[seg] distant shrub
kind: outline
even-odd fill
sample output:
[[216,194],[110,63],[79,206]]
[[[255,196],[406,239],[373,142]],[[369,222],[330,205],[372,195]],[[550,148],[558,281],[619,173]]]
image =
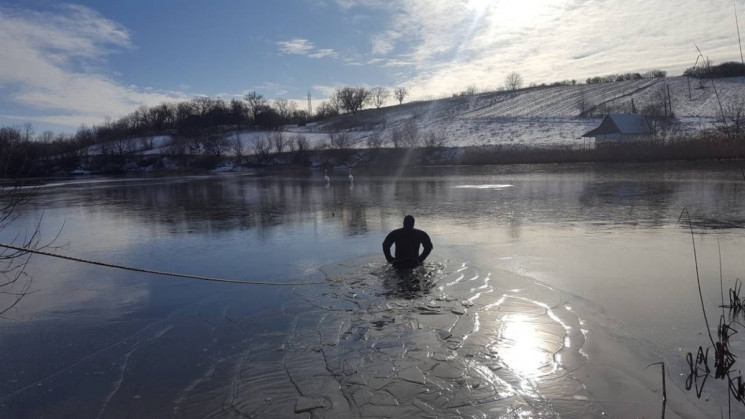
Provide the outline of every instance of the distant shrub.
[[736,140],[741,140],[745,139],[745,102],[741,101],[724,104],[718,112],[716,121],[718,130],[729,138]]
[[445,146],[447,142],[446,138],[440,133],[433,131],[429,131],[424,137],[424,147],[429,148],[441,148]]
[[745,75],[745,64],[734,62],[727,62],[717,65],[707,65],[691,67],[685,70],[683,74],[685,76],[704,79],[715,78],[736,77]]
[[[634,80],[640,80],[645,78],[660,77],[664,77],[666,74],[666,72],[659,70],[654,70],[643,75],[637,72],[633,73],[613,74],[608,75],[604,76],[597,76],[589,78],[586,81],[587,84],[595,84],[615,82]],[[656,73],[656,76],[651,75]]]
[[651,70],[643,74],[644,79],[645,78],[663,78],[667,76],[667,72],[662,70]]
[[368,148],[375,149],[381,148],[383,144],[383,140],[379,133],[375,132],[367,138],[367,144]]
[[299,153],[303,153],[310,149],[310,143],[306,136],[299,134],[294,137],[294,149]]
[[329,142],[332,148],[341,149],[348,149],[354,147],[359,140],[349,133],[345,132],[331,132],[328,134],[329,138]]
[[253,153],[256,158],[261,162],[268,160],[271,154],[271,143],[267,136],[259,136],[255,141],[253,145]]
[[401,146],[405,148],[415,148],[419,146],[421,142],[419,135],[417,126],[413,119],[408,119],[403,125],[401,129]]

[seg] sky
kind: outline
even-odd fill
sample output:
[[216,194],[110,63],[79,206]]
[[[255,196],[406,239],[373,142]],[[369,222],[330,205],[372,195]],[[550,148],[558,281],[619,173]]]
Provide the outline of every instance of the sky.
[[582,81],[591,76],[662,69],[675,76],[694,63],[700,51],[714,63],[741,60],[734,8],[745,22],[745,0],[330,0],[150,0],[57,2],[48,0],[0,1],[0,126],[33,123],[37,130],[73,132],[83,124],[92,125],[124,116],[140,106],[185,100],[199,96],[220,97],[227,100],[255,91],[269,99],[281,98],[298,101],[304,109],[308,92],[316,105],[339,86],[405,86],[410,93],[408,100],[444,97],[467,89],[492,90],[501,87],[510,71],[520,72],[525,84],[574,79]]

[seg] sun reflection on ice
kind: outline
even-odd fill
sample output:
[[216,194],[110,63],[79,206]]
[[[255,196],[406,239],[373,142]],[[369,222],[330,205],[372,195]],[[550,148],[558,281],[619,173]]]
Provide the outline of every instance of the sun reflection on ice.
[[545,349],[546,341],[542,338],[538,327],[529,316],[518,314],[512,314],[504,317],[499,333],[499,342],[498,347],[499,354],[503,361],[511,369],[526,377],[536,377],[550,373],[556,370],[556,364],[552,352]]

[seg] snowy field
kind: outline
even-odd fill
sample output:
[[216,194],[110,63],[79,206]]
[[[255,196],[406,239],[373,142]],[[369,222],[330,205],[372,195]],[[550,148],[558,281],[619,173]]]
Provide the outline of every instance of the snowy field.
[[[386,146],[392,146],[391,136],[412,121],[421,140],[435,134],[446,146],[459,147],[486,145],[516,145],[534,147],[551,147],[558,146],[587,147],[593,140],[581,136],[599,125],[601,117],[580,118],[580,102],[585,102],[590,109],[606,109],[613,113],[631,112],[632,104],[638,111],[668,95],[682,132],[691,133],[715,127],[720,102],[725,106],[745,103],[745,78],[741,77],[702,81],[680,76],[599,84],[534,88],[511,92],[493,92],[428,101],[422,101],[362,111],[355,115],[347,115],[301,127],[289,125],[282,130],[286,139],[293,141],[300,135],[306,138],[311,149],[330,146],[330,133],[345,132],[355,139],[355,147],[365,148],[370,135],[377,134]],[[170,136],[157,136],[149,143],[141,138],[129,140],[133,150],[147,154],[166,153],[173,140]],[[251,154],[258,138],[268,138],[270,132],[252,130],[233,133],[227,136],[237,135],[244,147],[244,152]],[[102,144],[88,148],[88,154],[101,154]],[[112,149],[115,145],[109,144],[103,146]]]

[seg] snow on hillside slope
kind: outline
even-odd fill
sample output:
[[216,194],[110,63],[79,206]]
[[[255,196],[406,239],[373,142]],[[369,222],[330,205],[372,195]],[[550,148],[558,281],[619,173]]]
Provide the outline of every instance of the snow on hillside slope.
[[718,109],[717,92],[723,104],[742,103],[745,99],[745,77],[718,79],[704,82],[705,88],[699,88],[699,80],[690,79],[690,96],[686,77],[670,77],[597,84],[526,89],[513,92],[495,92],[387,107],[376,111],[364,111],[357,116],[366,126],[374,125],[386,139],[408,119],[413,119],[420,133],[426,135],[431,132],[444,136],[448,145],[461,146],[492,144],[520,144],[528,146],[566,146],[583,147],[588,145],[582,134],[598,126],[601,118],[579,118],[579,101],[584,100],[590,108],[603,106],[616,112],[630,112],[632,99],[637,110],[657,101],[669,91],[673,109],[684,131],[691,132],[713,127]]
[[[745,103],[745,77],[699,81],[681,76],[597,84],[523,89],[518,91],[492,92],[427,101],[420,101],[374,109],[369,109],[301,127],[289,126],[284,128],[286,138],[293,139],[298,135],[304,135],[312,148],[329,144],[331,132],[345,131],[358,140],[357,147],[366,147],[366,139],[376,132],[388,147],[392,134],[410,120],[414,121],[419,137],[424,138],[432,134],[443,139],[446,146],[498,145],[503,144],[541,147],[552,146],[589,147],[593,140],[580,137],[600,124],[601,117],[580,118],[579,102],[584,101],[590,110],[604,109],[617,113],[630,112],[632,100],[638,111],[650,104],[657,103],[669,92],[673,110],[685,132],[692,132],[713,127],[719,107],[718,96],[723,105]],[[237,133],[247,153],[251,153],[257,139],[268,136],[268,132],[250,130]],[[170,136],[155,137],[154,148],[144,153],[164,152],[171,141]],[[92,146],[91,154],[101,153],[100,146]],[[141,144],[142,139],[131,139],[132,143]]]

